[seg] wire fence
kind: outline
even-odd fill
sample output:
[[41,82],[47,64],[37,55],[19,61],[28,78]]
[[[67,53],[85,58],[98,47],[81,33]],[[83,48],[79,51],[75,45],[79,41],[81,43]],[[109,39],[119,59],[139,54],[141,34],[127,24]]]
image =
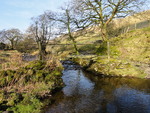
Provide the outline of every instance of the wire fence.
[[148,27],[150,27],[150,20],[146,20],[146,21],[141,22],[129,25],[126,26],[121,29],[121,33],[125,33],[136,29],[140,29]]

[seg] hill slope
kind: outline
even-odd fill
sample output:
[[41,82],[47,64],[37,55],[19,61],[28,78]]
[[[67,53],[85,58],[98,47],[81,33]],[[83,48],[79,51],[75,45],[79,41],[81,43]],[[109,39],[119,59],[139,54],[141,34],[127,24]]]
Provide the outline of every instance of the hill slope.
[[[146,28],[133,30],[127,33],[119,35],[118,37],[112,38],[111,37],[110,46],[110,51],[111,57],[109,61],[107,58],[107,49],[106,44],[102,43],[101,44],[97,41],[101,38],[100,37],[99,35],[93,32],[89,32],[80,37],[76,38],[76,41],[82,45],[78,45],[78,48],[81,54],[95,54],[99,56],[93,60],[97,61],[87,69],[94,72],[94,73],[98,73],[110,75],[125,76],[131,76],[145,78],[150,78],[150,66],[149,68],[150,62],[150,27]],[[67,57],[67,55],[75,53],[72,45],[60,45],[62,46],[53,46],[53,49],[51,49],[61,56],[61,59]],[[76,59],[77,62],[80,62],[81,65],[86,66],[89,64],[89,59]],[[71,41],[66,38],[67,39],[61,40],[61,44],[69,43],[71,44]]]
[[[92,64],[86,69],[92,71],[95,73],[99,73],[107,75],[127,76],[131,76],[143,78],[150,78],[150,20],[150,16],[147,15],[150,14],[150,10],[137,14],[133,16],[127,17],[123,19],[119,19],[112,21],[115,23],[113,23],[115,29],[111,29],[112,31],[115,35],[110,35],[110,53],[111,57],[108,61],[107,56],[107,48],[105,43],[102,43],[100,33],[98,27],[89,28],[83,31],[78,31],[76,34],[80,32],[82,35],[76,37],[77,46],[79,50],[80,54],[85,54],[83,55],[92,54],[99,55],[93,60],[97,63]],[[69,54],[74,54],[74,51],[72,43],[67,37],[67,35],[64,35],[57,39],[55,39],[57,44],[58,43],[63,45],[60,45],[50,46],[48,50],[57,54],[62,58],[66,58]],[[82,65],[86,67],[89,65],[90,59],[81,59],[79,58],[75,60],[80,63]],[[115,32],[120,29],[126,32]],[[118,23],[122,27],[118,28]],[[126,30],[128,26],[131,29]],[[141,20],[141,14],[143,18]],[[119,23],[121,21],[123,23]],[[138,19],[136,18],[139,17]],[[131,20],[130,22],[128,21]],[[136,23],[136,28],[135,26]]]

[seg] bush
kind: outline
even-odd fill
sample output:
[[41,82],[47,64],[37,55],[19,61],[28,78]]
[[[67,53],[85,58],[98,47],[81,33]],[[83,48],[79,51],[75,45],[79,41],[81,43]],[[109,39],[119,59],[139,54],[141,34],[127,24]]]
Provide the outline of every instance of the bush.
[[101,43],[99,48],[97,49],[96,53],[99,55],[106,55],[107,53],[107,42],[102,42],[104,43]]
[[43,104],[39,101],[40,100],[35,97],[30,95],[24,95],[24,99],[19,103],[13,107],[7,110],[9,111],[13,111],[15,113],[38,113],[42,110],[40,110]]
[[12,70],[8,70],[0,71],[0,87],[1,89],[8,86],[8,90],[10,86],[11,88],[11,89],[7,91],[6,90],[4,95],[1,91],[0,94],[0,108],[2,108],[4,104],[6,106],[5,109],[0,109],[1,110],[8,111],[12,111],[15,113],[38,113],[42,110],[41,109],[43,106],[41,99],[48,96],[58,89],[62,88],[63,84],[63,82],[61,78],[62,72],[61,74],[62,69],[61,71],[62,68],[58,67],[57,63],[53,64],[40,61],[32,61],[34,62],[30,62],[26,67],[21,67],[21,68],[14,71]]
[[22,52],[26,53],[30,53],[36,50],[37,50],[37,46],[35,41],[33,40],[35,39],[29,38],[25,38],[25,39],[21,41],[17,44],[16,48],[18,51],[24,53]]
[[1,42],[0,45],[0,50],[4,50],[6,46],[7,45]]

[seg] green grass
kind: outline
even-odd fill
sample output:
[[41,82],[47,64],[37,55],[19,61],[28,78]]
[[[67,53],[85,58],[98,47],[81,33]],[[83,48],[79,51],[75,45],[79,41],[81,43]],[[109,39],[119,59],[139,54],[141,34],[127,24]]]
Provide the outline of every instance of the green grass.
[[15,69],[13,70],[20,68],[18,67],[22,67],[26,65],[27,63],[23,61],[22,62],[22,57],[21,53],[17,52],[19,51],[14,50],[2,51],[1,49],[0,54],[0,70]]
[[40,100],[35,97],[30,95],[24,95],[23,98],[24,98],[21,102],[17,104],[13,107],[9,108],[8,111],[13,111],[15,113],[40,113],[41,112],[40,109],[43,105],[42,102],[38,101]]
[[1,88],[0,95],[0,111],[6,111],[4,110],[11,111],[12,111],[16,113],[37,113],[41,112],[41,108],[43,107],[43,102],[42,104],[41,98],[47,97],[52,94],[52,92],[63,87],[63,83],[61,77],[62,75],[61,70],[62,72],[62,67],[60,63],[61,62],[56,61],[57,59],[54,60],[47,60],[47,62],[37,61],[33,61],[27,64],[29,65],[22,67],[21,67],[15,70],[6,70],[0,71],[0,90]]
[[[89,69],[90,71],[94,71],[96,73],[100,73],[109,75],[120,76],[130,76],[142,78],[146,77],[147,73],[142,69],[136,66],[137,62],[139,65],[143,63],[145,64],[150,63],[150,27],[147,28],[139,29],[138,29],[127,32],[129,33],[122,34],[117,37],[111,38],[110,41],[110,53],[111,57],[110,61],[108,61],[107,56],[107,44],[105,43],[100,43],[102,44],[96,43],[93,42],[97,42],[95,41],[100,40],[100,38],[97,33],[93,32],[93,35],[92,33],[88,33],[85,35],[76,38],[77,43],[85,43],[83,44],[91,43],[92,41],[93,45],[86,45],[78,46],[78,48],[81,54],[84,53],[93,54],[97,53],[98,56],[96,62],[98,63],[93,64]],[[72,49],[70,45],[70,49],[68,46],[69,49],[65,48],[63,48],[63,53],[61,54],[60,52],[60,57],[62,54],[66,54],[62,56],[65,57],[69,54],[73,54],[74,50],[72,45]],[[75,60],[78,62],[82,65],[85,66],[90,62],[84,59],[79,59],[81,60]],[[62,48],[58,49],[61,50],[61,49]]]

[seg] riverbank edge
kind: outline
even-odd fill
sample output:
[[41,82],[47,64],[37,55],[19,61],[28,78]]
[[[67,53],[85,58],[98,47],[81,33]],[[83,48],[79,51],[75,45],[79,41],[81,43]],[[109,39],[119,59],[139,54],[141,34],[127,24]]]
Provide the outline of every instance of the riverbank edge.
[[[34,76],[39,77],[35,79],[39,79],[37,81],[35,80],[33,84],[31,83],[32,84],[29,83],[25,84],[23,88],[27,87],[29,84],[34,87],[33,89],[31,88],[32,91],[19,91],[15,86],[13,89],[13,86],[9,88],[7,87],[8,83],[1,85],[0,98],[0,113],[4,112],[5,111],[12,112],[10,111],[17,112],[21,112],[21,110],[25,112],[33,112],[39,113],[37,112],[42,112],[44,107],[49,104],[51,104],[52,98],[53,96],[56,92],[61,90],[64,86],[64,84],[62,78],[62,73],[63,67],[61,64],[61,62],[58,66],[56,62],[54,62],[55,66],[53,69],[50,67],[48,67],[53,65],[49,64],[51,65],[47,65],[47,62],[42,63],[42,65],[41,66],[41,61],[33,61],[26,66],[27,67],[22,67],[16,70],[12,70],[2,71],[0,72],[1,78],[2,78],[3,75],[2,74],[8,78],[10,76],[11,76],[10,79],[13,75],[12,74],[14,74],[15,77],[19,71],[22,75],[27,75],[24,79],[30,76],[30,77]],[[49,80],[48,77],[50,77],[52,83],[46,81]],[[46,87],[46,85],[51,85],[50,87]],[[49,100],[45,102],[46,99],[50,99]],[[13,81],[9,81],[10,84]],[[42,79],[40,78],[43,76],[44,76]],[[4,78],[2,79],[0,81],[5,79]],[[42,80],[44,81],[40,81],[40,79]],[[16,83],[14,85],[18,83],[16,81]],[[10,75],[8,75],[9,72]],[[34,77],[33,78],[30,79],[34,79]],[[32,81],[33,80],[29,81],[32,82]],[[41,89],[39,88],[40,86],[41,88]],[[41,90],[41,95],[40,93]],[[37,62],[37,66],[36,64]],[[5,86],[6,84],[6,88]]]
[[[119,65],[118,62],[111,59],[108,60],[107,58],[103,60],[96,60],[80,58],[74,58],[70,59],[70,60],[76,63],[82,67],[82,69],[93,74],[97,76],[106,77],[121,77],[134,78],[149,79],[148,75],[143,71],[145,70],[141,70],[139,67],[139,66],[134,65],[128,62],[124,63],[124,61],[120,61]],[[120,73],[117,73],[118,72]]]

